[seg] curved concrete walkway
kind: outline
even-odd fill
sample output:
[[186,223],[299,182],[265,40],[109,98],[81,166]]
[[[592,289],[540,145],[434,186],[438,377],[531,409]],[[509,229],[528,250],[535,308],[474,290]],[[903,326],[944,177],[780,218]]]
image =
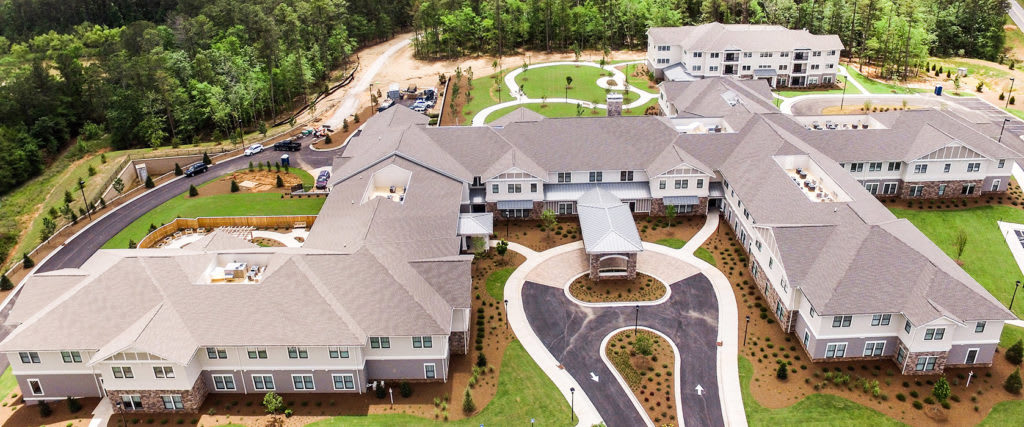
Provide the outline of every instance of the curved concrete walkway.
[[[737,356],[739,336],[736,305],[729,281],[718,269],[695,257],[693,253],[717,228],[719,217],[717,211],[711,211],[705,226],[680,250],[645,242],[645,250],[638,262],[640,271],[651,270],[652,274],[677,289],[664,307],[665,312],[684,308],[687,301],[709,296],[713,291],[717,314],[715,325],[715,349],[713,353],[716,384],[701,384],[706,392],[698,402],[696,392],[680,378],[681,388],[676,395],[684,396],[679,423],[689,420],[691,425],[713,425],[746,426],[746,421],[739,382]],[[582,242],[575,242],[538,253],[512,241],[509,248],[526,256],[526,261],[514,271],[506,283],[504,298],[509,300],[507,317],[517,337],[541,368],[557,386],[567,400],[571,398],[569,388],[576,388],[575,403],[581,426],[613,421],[602,416],[587,390],[591,392],[601,405],[612,404],[618,408],[603,408],[620,422],[630,425],[649,424],[647,417],[634,410],[623,413],[621,405],[629,400],[618,391],[617,399],[607,400],[608,391],[594,387],[588,375],[581,375],[577,367],[575,377],[553,354],[529,322],[532,317],[551,342],[549,322],[554,319],[546,312],[535,312],[529,318],[524,303],[524,289],[529,287],[531,311],[538,301],[556,299],[570,311],[560,314],[563,326],[571,318],[590,320],[597,315],[598,308],[564,303],[565,298],[561,288],[586,265]],[[648,312],[642,324],[665,328],[659,332],[679,338],[678,334],[690,329],[650,323],[676,321],[697,311],[710,309],[705,305],[688,308],[685,315],[678,313],[660,317],[655,309],[645,308]],[[633,304],[626,303],[623,307],[609,307],[605,312],[608,324],[622,325],[624,317],[633,317]],[[690,341],[674,343],[686,353],[695,351]],[[564,338],[574,341],[584,328],[573,329],[573,336]],[[564,358],[569,347],[561,346],[556,351]],[[583,342],[601,342],[603,335]],[[581,356],[597,358],[598,354],[585,353]],[[692,292],[702,287],[710,292]],[[594,371],[608,368],[596,365]],[[714,398],[707,397],[714,391]]]
[[[546,102],[579,104],[587,108],[607,109],[607,105],[598,103],[565,97],[541,99],[527,97],[515,80],[518,75],[527,70],[546,67],[567,65],[595,67],[611,72],[613,77],[603,77],[592,83],[603,89],[610,88],[614,90],[622,90],[626,81],[626,75],[615,67],[644,62],[640,60],[614,64],[608,64],[603,67],[599,63],[589,62],[559,61],[532,65],[525,68],[519,67],[505,75],[503,90],[507,89],[510,96],[513,100],[490,106],[478,112],[472,119],[472,126],[481,126],[486,124],[487,116],[496,111],[511,106],[525,104],[534,104]],[[637,100],[623,106],[624,109],[638,107],[658,97],[658,94],[654,94],[630,85],[628,91],[638,94]],[[607,78],[615,80],[617,86],[611,87],[606,82]]]

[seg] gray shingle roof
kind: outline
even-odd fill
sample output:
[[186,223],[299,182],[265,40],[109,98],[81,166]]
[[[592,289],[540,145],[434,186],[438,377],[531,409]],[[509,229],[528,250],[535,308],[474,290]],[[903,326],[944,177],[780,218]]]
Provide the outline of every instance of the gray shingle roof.
[[805,30],[790,30],[777,25],[724,24],[713,22],[697,26],[669,27],[653,27],[648,30],[649,41],[653,44],[661,44],[680,45],[692,50],[711,51],[721,51],[731,49],[747,51],[775,51],[799,49],[803,48],[821,50],[833,49],[840,50],[844,46],[837,35],[815,35]]

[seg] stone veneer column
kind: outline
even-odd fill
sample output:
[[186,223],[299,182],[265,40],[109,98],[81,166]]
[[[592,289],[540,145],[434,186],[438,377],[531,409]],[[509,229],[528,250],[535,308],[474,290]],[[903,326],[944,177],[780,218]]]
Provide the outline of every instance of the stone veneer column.
[[[940,199],[963,198],[972,198],[981,196],[983,189],[983,180],[961,180],[959,181],[934,181],[908,182],[904,181],[900,183],[899,197],[906,199]],[[969,195],[961,195],[962,184],[975,183],[975,190],[973,194]],[[910,186],[920,185],[923,186],[921,196],[910,197]],[[941,184],[946,184],[947,186],[943,195],[938,195],[938,191]]]
[[769,283],[764,273],[764,269],[754,258],[747,254],[750,260],[750,267],[747,272],[752,271],[753,265],[758,264],[758,269],[757,274],[752,274],[756,286],[767,304],[767,308],[771,315],[776,317],[780,327],[784,332],[789,333],[793,332],[789,321],[794,314],[792,310],[785,309],[785,305],[783,305],[784,310],[781,318],[776,315],[775,308],[781,297],[776,292],[772,286],[765,286]]
[[468,346],[466,337],[467,331],[459,331],[457,332],[452,332],[449,337],[449,345],[450,353],[454,355],[463,355],[467,354]]
[[[126,413],[197,413],[209,392],[208,388],[201,373],[196,382],[190,390],[108,390],[109,397],[115,413],[121,412]],[[118,410],[117,403],[123,395],[141,395],[142,410]],[[181,395],[184,409],[165,409],[162,398],[165,395]]]

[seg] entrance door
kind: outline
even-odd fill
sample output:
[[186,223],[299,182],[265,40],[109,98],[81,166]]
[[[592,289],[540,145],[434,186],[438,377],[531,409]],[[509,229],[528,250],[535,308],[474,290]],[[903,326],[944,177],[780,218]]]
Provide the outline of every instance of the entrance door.
[[629,202],[628,203],[630,212],[636,212],[636,201],[631,201]]
[[966,359],[965,360],[965,364],[974,364],[979,350],[977,349],[970,349],[967,353]]

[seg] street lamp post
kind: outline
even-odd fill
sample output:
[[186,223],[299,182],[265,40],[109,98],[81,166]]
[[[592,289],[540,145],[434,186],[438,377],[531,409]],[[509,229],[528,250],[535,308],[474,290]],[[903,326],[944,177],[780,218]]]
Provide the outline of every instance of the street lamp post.
[[1001,142],[1001,138],[1006,124],[1011,120],[1008,118],[1004,118],[1004,120],[1003,120],[1000,132],[997,142]]
[[1012,307],[1014,302],[1016,293],[1021,284],[1021,280],[1017,280],[1019,281],[1016,281],[1015,288],[1013,294],[1011,298],[1011,302],[1009,306],[1009,308],[1012,312]]
[[638,331],[638,319],[640,306],[636,304],[635,309],[635,318],[634,333],[634,337],[637,335]]
[[1006,105],[1005,103],[1004,108],[1008,108],[1008,105],[1012,96],[1012,91],[1015,78],[1011,77],[1010,78],[1010,85],[1007,96],[1006,101]]
[[574,387],[570,387],[571,399],[571,404],[570,421],[574,423],[574,393],[575,389]]
[[744,331],[744,337],[743,346],[745,346],[747,338],[747,329],[749,325],[750,317],[748,314],[746,317],[746,321]]
[[79,182],[80,192],[81,190],[83,204],[84,204],[90,221],[92,221],[91,213],[91,209],[90,209],[84,192],[84,188],[85,182],[80,178]]
[[844,82],[843,90],[841,100],[840,113],[841,115],[844,106],[845,100],[845,94],[848,84],[849,78],[848,76],[846,82]]
[[510,321],[508,315],[508,304],[509,300],[504,298],[505,314],[507,329],[510,328]]

